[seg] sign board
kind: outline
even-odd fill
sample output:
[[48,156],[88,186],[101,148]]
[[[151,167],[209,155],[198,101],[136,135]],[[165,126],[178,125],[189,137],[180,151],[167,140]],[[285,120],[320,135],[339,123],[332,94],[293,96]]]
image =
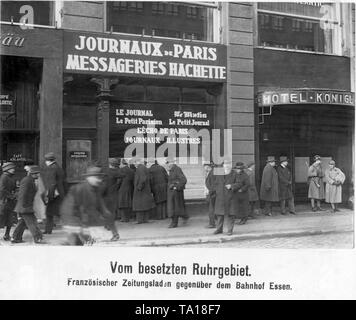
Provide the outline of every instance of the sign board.
[[258,101],[258,105],[261,107],[275,105],[302,104],[344,105],[351,106],[355,106],[354,93],[349,92],[326,90],[283,90],[279,91],[270,91],[259,94]]
[[227,76],[226,64],[227,60],[227,50],[225,45],[188,41],[164,39],[129,35],[107,34],[108,35],[80,32],[64,31],[64,72],[131,76],[132,77],[141,77],[171,79],[200,80],[214,82],[226,82]]
[[66,170],[67,178],[68,182],[77,182],[82,180],[82,176],[86,171],[88,164],[91,160],[91,140],[67,140],[66,159]]

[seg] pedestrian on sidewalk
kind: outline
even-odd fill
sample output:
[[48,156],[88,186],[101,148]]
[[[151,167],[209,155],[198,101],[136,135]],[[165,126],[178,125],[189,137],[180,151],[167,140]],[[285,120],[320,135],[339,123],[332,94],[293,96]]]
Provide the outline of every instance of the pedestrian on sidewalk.
[[148,159],[150,176],[151,180],[151,188],[153,195],[156,207],[154,211],[154,218],[159,220],[167,218],[167,194],[168,174],[166,170],[163,166],[159,165],[156,159]]
[[215,222],[216,218],[214,210],[215,210],[215,205],[216,193],[214,189],[214,163],[212,162],[206,162],[208,163],[204,163],[205,181],[205,192],[206,200],[208,208],[209,222],[207,228],[213,228],[217,227]]
[[[308,172],[308,182],[309,186],[308,193],[308,198],[311,199],[311,203],[312,211],[325,211],[321,207],[321,200],[325,198],[325,192],[323,178],[324,176],[321,165],[321,157],[318,155],[314,155],[314,163],[309,167]],[[317,206],[314,205],[316,201]]]
[[118,202],[119,214],[121,218],[121,222],[129,222],[130,218],[133,218],[132,207],[133,190],[134,186],[134,180],[135,172],[130,168],[126,159],[122,158],[120,163],[119,178],[118,183],[119,187],[118,198]]
[[46,193],[44,198],[46,206],[46,221],[44,234],[51,234],[54,227],[54,218],[55,216],[59,217],[59,212],[61,203],[64,198],[65,194],[64,187],[64,174],[63,170],[56,161],[56,158],[53,152],[50,152],[44,155],[45,161],[45,166],[41,172],[41,176],[43,180],[44,185],[46,189]]
[[112,213],[114,220],[117,216],[118,212],[118,205],[119,181],[119,160],[115,158],[108,158],[108,167],[105,171],[105,177],[103,185],[103,196],[107,209]]
[[243,225],[247,222],[249,213],[249,194],[250,180],[248,174],[244,170],[246,168],[243,162],[237,162],[234,169],[237,174],[236,191],[235,199],[236,203],[236,207],[237,217],[240,218],[239,225]]
[[245,171],[246,173],[249,177],[249,181],[250,183],[248,192],[249,194],[249,204],[250,210],[248,218],[253,219],[255,219],[259,211],[259,199],[255,178],[255,162],[251,162],[247,165],[247,169]]
[[171,225],[170,223],[169,228],[176,228],[178,225],[179,216],[183,218],[183,222],[185,225],[189,218],[185,206],[184,191],[187,180],[182,170],[176,163],[175,159],[171,158],[167,158],[166,162],[168,166],[168,173],[167,196],[167,211],[168,217],[172,218]]
[[279,198],[278,189],[279,189],[278,182],[278,175],[275,169],[276,161],[274,156],[268,156],[266,165],[263,171],[260,190],[260,199],[264,201],[264,214],[268,216],[272,216],[272,208],[273,202],[278,202]]
[[112,212],[110,212],[106,206],[102,193],[102,186],[104,178],[104,174],[101,168],[96,166],[89,166],[84,176],[86,180],[76,185],[72,186],[64,200],[61,209],[61,217],[63,221],[63,227],[68,234],[66,245],[82,245],[94,242],[100,234],[105,236],[105,229],[110,229],[112,237],[110,241],[115,241],[119,240],[119,234],[116,227]]
[[345,175],[340,169],[335,166],[335,161],[331,160],[329,163],[329,167],[325,173],[326,186],[325,193],[325,201],[331,204],[331,212],[333,213],[341,210],[337,209],[337,204],[342,202],[342,185],[345,181]]
[[288,202],[288,209],[290,214],[295,214],[294,196],[292,190],[292,176],[290,171],[288,167],[288,163],[289,159],[285,156],[280,156],[280,164],[277,168],[278,177],[279,185],[279,192],[281,212],[282,216],[287,214],[286,206],[286,202]]
[[144,160],[140,158],[136,158],[135,163],[136,169],[134,179],[133,205],[133,211],[136,211],[137,224],[147,223],[148,221],[151,210],[155,207],[154,201],[151,190],[150,179],[150,174],[148,168],[144,164]]
[[238,179],[237,174],[232,168],[232,161],[229,159],[225,159],[223,162],[223,172],[216,172],[214,180],[214,190],[216,191],[215,210],[215,214],[217,217],[217,227],[213,234],[219,234],[223,233],[223,228],[224,224],[225,216],[227,216],[227,234],[232,236],[236,215],[236,201],[237,181]]
[[14,211],[18,213],[19,219],[12,236],[12,243],[20,243],[24,241],[22,239],[24,231],[27,227],[30,231],[35,243],[41,243],[43,238],[42,233],[38,226],[36,217],[34,213],[34,202],[36,194],[38,190],[38,179],[40,174],[40,170],[39,166],[34,165],[30,167],[29,174],[21,180],[19,189],[18,198]]
[[15,219],[15,215],[14,210],[16,202],[16,182],[14,178],[15,171],[16,165],[11,162],[7,162],[2,165],[2,173],[0,179],[0,228],[5,228],[5,233],[3,237],[4,240],[7,241],[11,240],[10,235],[11,228],[14,223]]

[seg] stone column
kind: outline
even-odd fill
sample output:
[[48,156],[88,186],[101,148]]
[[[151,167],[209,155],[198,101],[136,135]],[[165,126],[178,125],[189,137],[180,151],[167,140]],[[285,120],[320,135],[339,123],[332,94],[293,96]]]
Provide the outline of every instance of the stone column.
[[111,91],[112,87],[118,83],[118,79],[101,77],[96,78],[92,78],[91,81],[97,84],[98,89],[98,93],[97,97],[98,101],[97,110],[97,154],[98,160],[102,166],[107,166],[109,155],[109,127],[110,101],[112,96]]

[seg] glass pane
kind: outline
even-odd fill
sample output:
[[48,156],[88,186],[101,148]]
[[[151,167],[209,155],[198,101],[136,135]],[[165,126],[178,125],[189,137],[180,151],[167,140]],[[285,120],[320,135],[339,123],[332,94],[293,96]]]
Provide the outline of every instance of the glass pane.
[[143,100],[145,95],[144,91],[145,91],[143,86],[139,85],[132,85],[128,86],[122,84],[115,87],[112,93],[116,99],[129,100]]
[[321,18],[324,14],[323,15],[322,3],[311,3],[313,2],[302,4],[304,3],[282,2],[258,2],[258,9],[268,10],[276,12],[287,13],[312,17],[316,17]]
[[183,101],[186,102],[194,102],[207,103],[207,93],[205,89],[193,88],[183,88]]
[[179,88],[175,87],[166,87],[152,86],[148,86],[147,89],[147,100],[158,101],[167,101],[178,102],[180,99],[180,93]]
[[218,8],[210,8],[197,5],[193,5],[161,2],[121,2],[117,3],[112,1],[107,1],[107,30],[111,30],[115,32],[150,35],[157,36],[175,38],[182,38],[194,40],[213,41],[214,20],[213,22],[214,11]]

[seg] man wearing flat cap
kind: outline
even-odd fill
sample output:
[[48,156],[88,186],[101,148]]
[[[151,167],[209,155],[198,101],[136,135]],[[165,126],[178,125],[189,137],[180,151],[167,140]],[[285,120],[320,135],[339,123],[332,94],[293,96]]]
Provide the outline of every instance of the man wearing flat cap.
[[[321,164],[321,158],[319,155],[315,155],[313,164],[309,167],[308,172],[308,182],[309,186],[308,191],[308,198],[311,199],[311,203],[312,211],[325,211],[321,207],[321,200],[325,198],[325,191],[323,179],[324,175]],[[316,201],[316,206],[315,204]]]
[[117,202],[119,187],[119,160],[115,158],[108,158],[108,167],[105,171],[105,177],[103,185],[103,195],[106,206],[111,213],[112,213],[114,218],[117,216],[118,206],[118,200]]
[[247,222],[249,213],[249,193],[250,181],[249,177],[245,171],[244,172],[245,166],[243,162],[237,162],[234,169],[237,174],[237,181],[235,201],[236,201],[236,217],[240,218],[239,225],[243,225]]
[[216,217],[214,211],[215,205],[216,193],[214,189],[214,178],[215,180],[214,171],[214,163],[210,162],[207,162],[202,165],[204,165],[205,179],[205,192],[206,200],[208,207],[208,211],[209,221],[208,228],[214,228],[216,227],[216,223],[215,221]]
[[292,176],[290,171],[288,167],[288,158],[285,156],[280,156],[280,164],[277,168],[278,177],[279,185],[279,192],[281,212],[282,216],[287,214],[286,206],[286,202],[288,202],[288,208],[290,214],[295,214],[294,196],[292,190]]
[[256,214],[258,214],[259,208],[258,204],[259,200],[259,197],[256,185],[255,174],[255,164],[254,162],[249,162],[245,171],[246,173],[249,177],[250,182],[249,191],[249,208],[250,206],[249,218],[253,219],[256,218]]
[[35,243],[42,243],[42,234],[38,226],[36,217],[34,211],[34,202],[37,191],[38,190],[37,183],[40,174],[40,170],[39,166],[34,165],[29,167],[29,174],[21,180],[19,190],[17,203],[14,211],[18,213],[19,219],[12,236],[12,243],[18,243],[23,242],[22,237],[27,226],[33,238]]
[[176,159],[169,157],[165,160],[168,166],[168,173],[167,196],[167,211],[168,217],[172,218],[171,225],[170,223],[169,228],[176,228],[178,225],[179,217],[183,218],[183,223],[185,224],[189,218],[185,206],[184,191],[187,179],[182,170],[176,163]]
[[121,159],[120,166],[119,174],[119,178],[118,185],[119,183],[118,201],[119,215],[121,218],[121,222],[129,222],[130,218],[132,218],[132,203],[134,184],[134,180],[135,172],[130,168],[128,163],[125,159]]
[[64,173],[62,169],[58,164],[55,157],[54,152],[50,152],[44,155],[45,161],[45,166],[41,172],[41,176],[43,180],[46,191],[45,200],[47,206],[46,211],[46,222],[44,234],[51,234],[54,226],[54,217],[59,215],[59,210],[61,202],[63,199],[65,194],[64,187]]
[[5,162],[2,167],[2,172],[0,179],[0,228],[5,228],[5,233],[3,237],[4,241],[10,241],[10,231],[14,221],[14,209],[16,202],[16,182],[14,176],[16,165],[11,162]]
[[268,156],[267,159],[266,164],[263,171],[260,190],[260,199],[263,200],[265,205],[264,210],[264,215],[272,216],[272,206],[273,202],[279,202],[279,196],[278,192],[279,190],[278,179],[278,175],[275,169],[276,161],[274,156]]
[[88,167],[86,172],[84,175],[85,180],[79,184],[71,187],[65,199],[61,208],[61,217],[63,221],[64,228],[68,233],[67,245],[83,245],[93,240],[92,230],[98,227],[104,227],[108,229],[112,232],[112,236],[111,241],[117,241],[119,236],[111,213],[106,206],[102,193],[102,185],[105,175],[100,167],[94,165]]

